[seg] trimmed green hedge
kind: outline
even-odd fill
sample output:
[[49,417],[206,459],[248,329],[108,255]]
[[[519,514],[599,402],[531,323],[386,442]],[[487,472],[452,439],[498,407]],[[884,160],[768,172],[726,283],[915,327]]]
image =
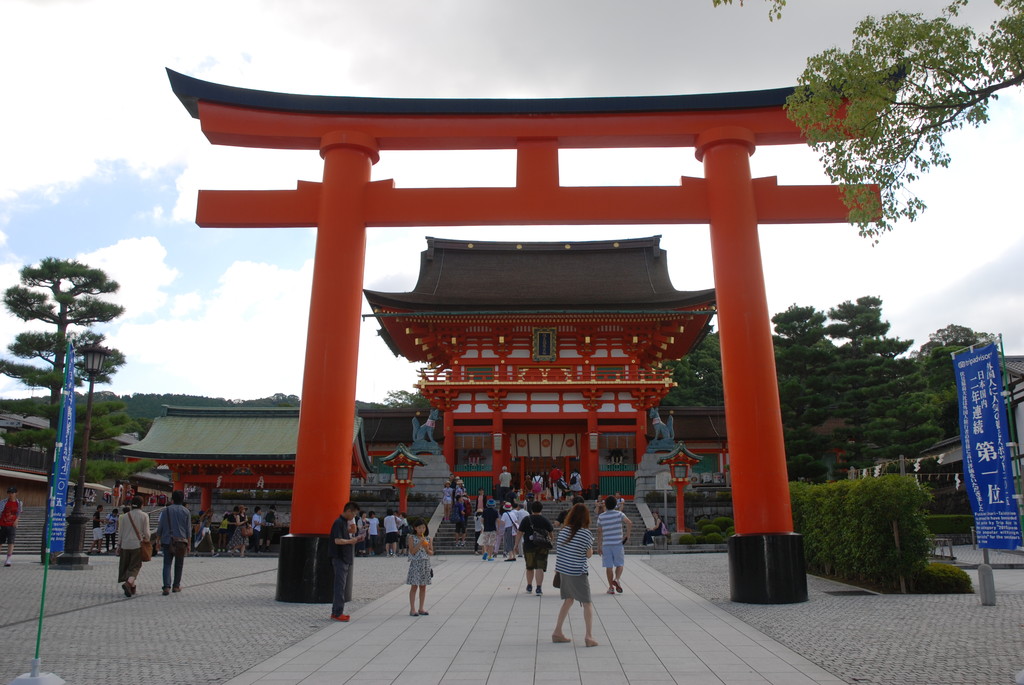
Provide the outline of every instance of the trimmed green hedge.
[[974,591],[970,576],[960,568],[947,564],[935,562],[928,565],[914,578],[914,592],[922,594],[966,594]]
[[974,524],[974,517],[971,515],[930,515],[926,517],[926,524],[931,533],[938,535],[959,534],[969,534],[971,528]]
[[898,589],[900,576],[910,581],[927,567],[929,532],[924,508],[931,496],[912,477],[895,475],[856,480],[846,480],[819,485],[795,482],[790,484],[795,530],[804,536],[805,557],[809,571],[851,580],[880,584]]

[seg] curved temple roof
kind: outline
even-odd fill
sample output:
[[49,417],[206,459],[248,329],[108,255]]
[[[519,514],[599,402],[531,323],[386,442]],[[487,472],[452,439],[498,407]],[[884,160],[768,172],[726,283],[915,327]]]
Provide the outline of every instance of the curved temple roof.
[[167,69],[172,89],[193,118],[199,118],[198,102],[202,101],[254,109],[308,114],[363,115],[454,115],[621,114],[667,112],[739,110],[782,106],[794,89],[790,87],[753,91],[706,94],[653,96],[528,99],[448,99],[392,98],[306,95],[248,89],[207,82]]
[[474,242],[428,238],[428,248],[421,255],[421,266],[417,286],[409,293],[364,292],[371,306],[410,311],[503,310],[507,311],[545,309],[570,310],[660,310],[712,305],[715,300],[714,290],[678,291],[672,286],[665,252],[660,246],[660,236],[615,241],[551,242]]

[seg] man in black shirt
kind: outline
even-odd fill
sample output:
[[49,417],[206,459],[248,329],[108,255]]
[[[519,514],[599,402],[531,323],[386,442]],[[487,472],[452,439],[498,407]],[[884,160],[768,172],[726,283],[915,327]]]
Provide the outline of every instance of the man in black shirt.
[[330,533],[330,538],[333,543],[328,549],[334,571],[333,600],[331,619],[343,622],[348,622],[350,617],[344,613],[345,591],[349,571],[354,559],[353,546],[365,538],[365,532],[355,536],[350,533],[354,532],[352,521],[361,509],[356,502],[348,502],[344,507],[343,512],[333,524]]
[[536,595],[541,597],[544,574],[547,569],[548,554],[553,545],[554,532],[551,522],[540,513],[543,507],[539,500],[535,500],[530,505],[531,515],[526,517],[520,522],[515,542],[517,546],[521,540],[526,565],[527,593],[532,593],[534,580],[536,577]]

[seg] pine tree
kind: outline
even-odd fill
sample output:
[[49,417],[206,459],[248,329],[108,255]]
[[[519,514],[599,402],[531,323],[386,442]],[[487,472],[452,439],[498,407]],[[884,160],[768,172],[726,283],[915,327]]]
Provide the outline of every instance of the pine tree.
[[[20,380],[25,386],[49,389],[49,405],[59,404],[65,364],[66,344],[70,341],[77,346],[101,342],[103,337],[89,330],[93,324],[108,322],[123,314],[124,308],[99,297],[117,292],[120,286],[99,269],[92,268],[77,261],[46,258],[37,266],[26,266],[20,270],[20,285],[9,287],[4,294],[4,303],[10,313],[25,322],[38,321],[52,328],[46,331],[27,331],[18,334],[7,349],[16,358],[44,363],[41,365],[0,360],[0,374]],[[97,376],[97,382],[109,382],[109,378],[125,361],[122,354],[115,350],[106,362],[105,371]]]

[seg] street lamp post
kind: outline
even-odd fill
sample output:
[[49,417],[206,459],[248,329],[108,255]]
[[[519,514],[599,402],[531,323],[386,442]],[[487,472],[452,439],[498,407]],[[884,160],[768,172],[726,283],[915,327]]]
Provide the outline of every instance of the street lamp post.
[[688,450],[683,443],[679,441],[674,449],[658,461],[658,465],[668,465],[670,469],[670,475],[669,482],[676,487],[676,532],[685,532],[685,505],[684,494],[686,486],[690,483],[690,470],[693,465],[700,462],[700,457]]
[[75,502],[72,512],[68,518],[68,525],[65,543],[65,552],[57,558],[57,566],[74,570],[85,570],[93,568],[89,565],[89,557],[84,551],[86,527],[90,519],[83,509],[87,462],[91,429],[94,384],[96,377],[103,369],[104,363],[112,351],[96,344],[82,346],[78,351],[83,360],[89,381],[84,433],[80,461],[80,468],[75,490]]
[[416,466],[425,466],[426,462],[418,458],[406,448],[404,444],[399,444],[396,450],[390,455],[381,460],[382,465],[392,466],[394,473],[394,483],[399,491],[399,511],[407,511],[407,489],[413,486],[413,473]]

